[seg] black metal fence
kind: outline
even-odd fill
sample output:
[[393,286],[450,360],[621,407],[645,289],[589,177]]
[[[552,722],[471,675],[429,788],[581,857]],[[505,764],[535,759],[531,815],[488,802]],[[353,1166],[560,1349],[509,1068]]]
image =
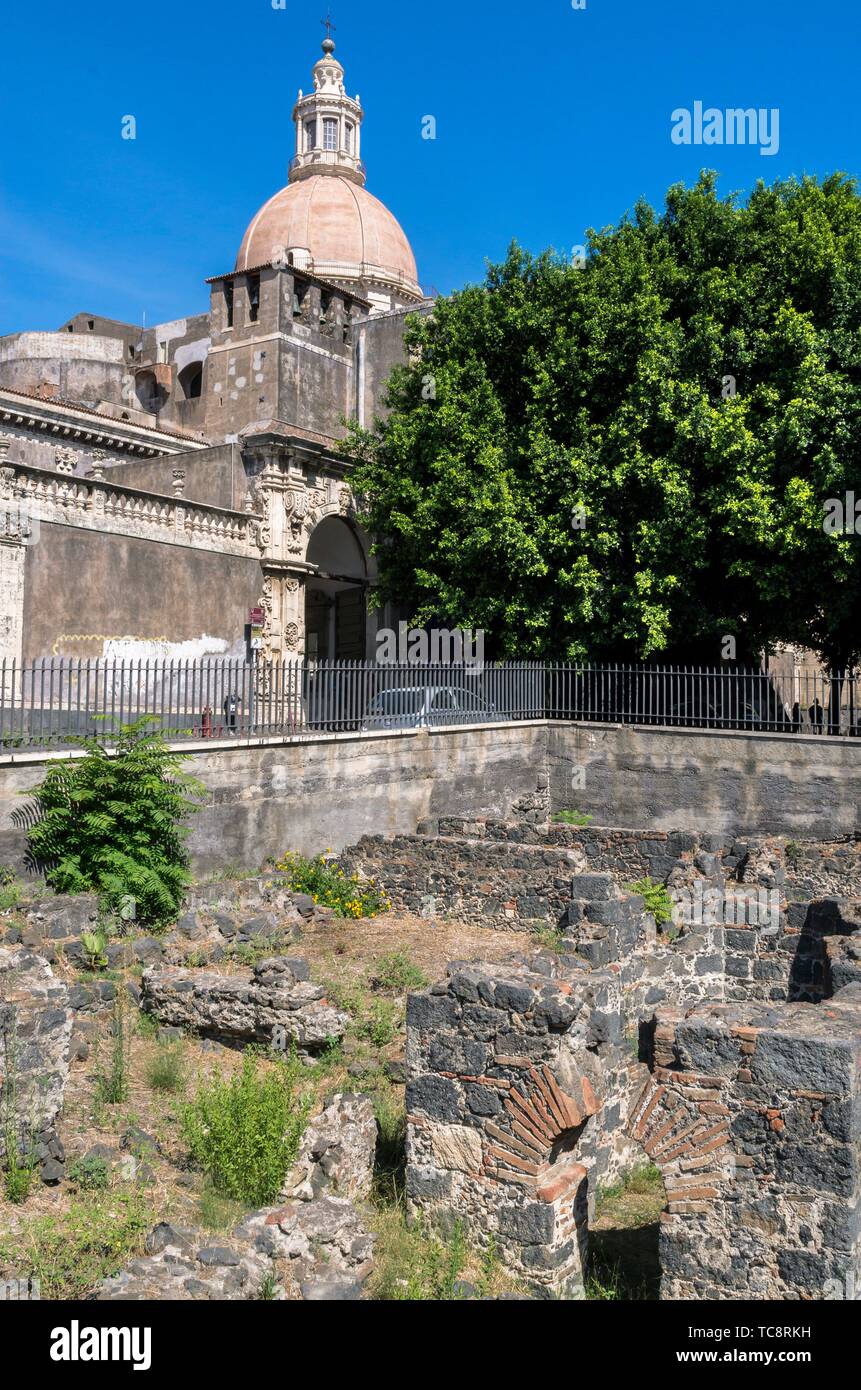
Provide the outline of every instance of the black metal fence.
[[215,739],[311,736],[319,732],[366,732],[531,719],[546,719],[846,736],[861,734],[861,691],[857,672],[833,677],[821,672],[797,671],[787,676],[754,669],[525,662],[508,662],[496,665],[384,665],[368,662],[255,661],[210,658],[189,662],[58,658],[30,664],[0,662],[0,748],[39,746],[69,747],[84,736],[113,744],[124,728],[144,717],[171,739]]

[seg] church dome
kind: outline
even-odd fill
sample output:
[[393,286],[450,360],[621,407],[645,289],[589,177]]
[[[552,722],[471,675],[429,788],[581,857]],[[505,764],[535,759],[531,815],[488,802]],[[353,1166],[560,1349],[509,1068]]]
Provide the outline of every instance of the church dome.
[[323,278],[340,281],[378,281],[420,296],[415,257],[405,234],[395,217],[380,201],[359,184],[336,173],[318,173],[289,184],[273,196],[256,214],[245,233],[234,269],[240,271],[280,259],[309,270]]
[[361,156],[363,112],[359,96],[349,97],[344,84],[344,69],[335,54],[328,21],[322,56],[312,69],[313,89],[305,95],[300,89],[294,109],[295,153],[290,163],[289,182],[259,210],[245,233],[234,268],[239,272],[274,262],[281,267],[293,265],[351,289],[369,300],[374,313],[394,306],[414,303],[422,298],[414,255],[402,228],[385,206],[365,189],[366,172]]

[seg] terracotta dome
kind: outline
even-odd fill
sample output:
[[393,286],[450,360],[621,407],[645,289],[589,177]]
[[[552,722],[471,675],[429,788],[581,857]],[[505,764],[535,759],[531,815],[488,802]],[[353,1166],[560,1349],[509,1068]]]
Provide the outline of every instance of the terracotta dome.
[[256,214],[245,233],[236,262],[237,271],[269,263],[280,255],[294,253],[294,263],[330,280],[374,280],[401,286],[406,292],[420,295],[415,257],[401,225],[382,203],[358,183],[334,173],[320,174],[293,181],[273,196]]

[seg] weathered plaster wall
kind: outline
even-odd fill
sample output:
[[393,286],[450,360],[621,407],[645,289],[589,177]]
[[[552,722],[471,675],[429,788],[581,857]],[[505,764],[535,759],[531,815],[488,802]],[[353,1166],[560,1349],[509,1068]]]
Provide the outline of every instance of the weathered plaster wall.
[[[226,640],[230,653],[243,656],[248,609],[259,602],[262,572],[256,560],[130,537],[41,523],[39,543],[27,548],[24,615],[25,661],[53,655],[102,656],[103,639],[123,637],[168,639],[174,644],[206,634]],[[152,575],[158,565],[158,590],[153,590]]]
[[89,337],[74,333],[28,332],[0,338],[0,384],[12,389],[31,391],[43,384],[55,386],[57,395],[70,400],[95,403],[102,399],[123,401],[122,389],[129,373],[122,339],[93,334]]
[[[388,413],[383,404],[387,379],[395,366],[407,362],[403,341],[403,335],[410,311],[399,310],[369,319],[361,323],[357,330],[363,359],[360,365],[358,390],[360,394],[362,413],[360,417],[369,428],[376,416],[384,418]],[[428,313],[427,308],[418,312]]]
[[187,453],[181,453],[158,459],[124,463],[111,468],[111,478],[132,487],[172,496],[174,473],[177,469],[185,472],[184,499],[231,510],[243,510],[248,483],[239,445],[227,444]]

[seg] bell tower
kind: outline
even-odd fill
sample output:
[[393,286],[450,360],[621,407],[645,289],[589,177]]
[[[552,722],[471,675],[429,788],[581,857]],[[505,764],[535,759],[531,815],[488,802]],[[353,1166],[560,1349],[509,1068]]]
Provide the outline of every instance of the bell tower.
[[365,170],[360,158],[361,128],[363,113],[358,95],[352,99],[345,92],[343,67],[334,56],[335,45],[331,37],[332,22],[326,19],[327,36],[322,44],[323,56],[313,67],[314,90],[305,96],[300,89],[293,114],[296,131],[296,147],[289,171],[289,182],[293,183],[311,175],[333,173],[364,186]]

